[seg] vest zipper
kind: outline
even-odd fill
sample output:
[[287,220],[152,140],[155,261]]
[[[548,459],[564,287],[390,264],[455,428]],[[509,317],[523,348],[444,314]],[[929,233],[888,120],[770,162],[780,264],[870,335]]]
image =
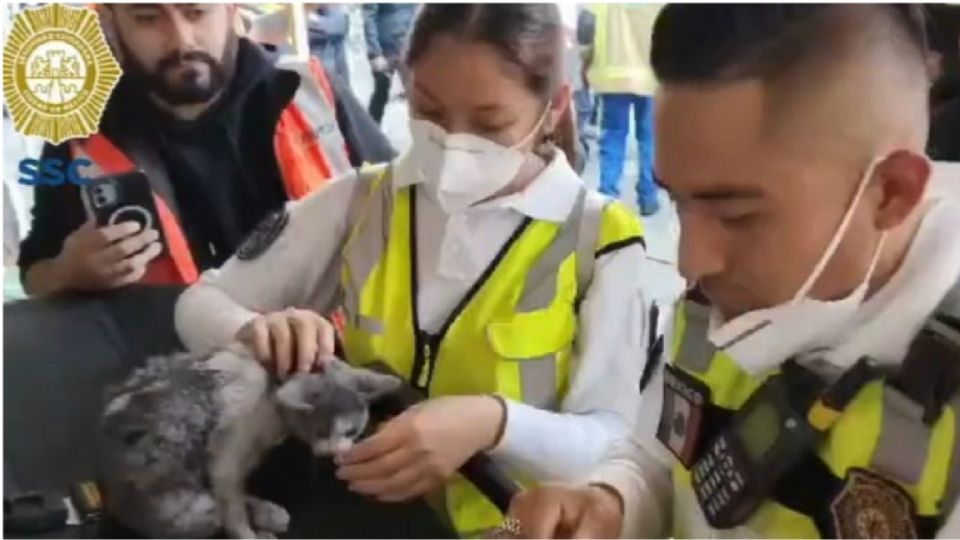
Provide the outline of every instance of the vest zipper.
[[514,244],[532,222],[531,217],[525,216],[519,227],[515,230],[477,280],[447,317],[438,333],[432,334],[420,330],[417,302],[418,294],[418,276],[416,226],[416,185],[409,187],[410,222],[409,227],[409,239],[411,254],[411,301],[413,329],[415,333],[415,350],[411,376],[411,383],[426,395],[429,395],[429,387],[432,381],[441,343],[449,329],[487,281]]

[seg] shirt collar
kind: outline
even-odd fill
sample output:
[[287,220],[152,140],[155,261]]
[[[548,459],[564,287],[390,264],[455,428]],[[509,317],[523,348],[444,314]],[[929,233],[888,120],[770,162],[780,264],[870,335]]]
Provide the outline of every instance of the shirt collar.
[[[472,206],[467,212],[504,208],[512,209],[530,218],[560,223],[565,222],[573,208],[580,191],[584,186],[584,182],[571,167],[562,151],[556,150],[552,158],[545,168],[537,175],[523,191],[501,197]],[[424,182],[416,167],[409,151],[396,160],[394,167],[395,173],[392,179],[394,191]]]

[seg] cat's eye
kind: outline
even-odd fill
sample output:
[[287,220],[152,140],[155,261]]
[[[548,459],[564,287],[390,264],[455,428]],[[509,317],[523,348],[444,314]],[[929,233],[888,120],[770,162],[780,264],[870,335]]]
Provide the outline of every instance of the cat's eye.
[[360,426],[352,426],[346,430],[343,434],[344,437],[353,439],[360,435],[361,431]]

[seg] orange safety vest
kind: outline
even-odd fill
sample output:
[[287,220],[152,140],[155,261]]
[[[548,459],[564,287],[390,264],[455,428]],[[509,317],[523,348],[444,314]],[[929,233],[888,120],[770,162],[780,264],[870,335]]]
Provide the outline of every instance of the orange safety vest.
[[[279,68],[296,70],[301,76],[300,84],[292,102],[282,111],[274,132],[274,147],[286,193],[291,200],[301,199],[330,179],[340,176],[351,169],[345,143],[336,121],[334,94],[322,67],[316,58],[311,57],[309,64],[286,63]],[[154,187],[154,197],[167,249],[165,255],[153,259],[140,283],[159,284],[190,284],[198,279],[199,272],[176,214],[174,202],[166,200]],[[70,147],[73,159],[84,157],[94,164],[86,170],[93,176],[122,173],[136,170],[138,165],[104,135],[98,133],[88,138],[71,140]]]

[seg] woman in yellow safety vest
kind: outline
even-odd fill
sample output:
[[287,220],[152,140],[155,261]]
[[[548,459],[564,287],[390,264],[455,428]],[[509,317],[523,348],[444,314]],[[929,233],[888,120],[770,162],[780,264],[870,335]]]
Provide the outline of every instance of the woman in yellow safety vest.
[[176,315],[178,331],[189,349],[204,352],[240,339],[283,377],[295,370],[307,370],[333,351],[334,328],[323,315],[342,309],[346,359],[358,365],[381,360],[431,399],[386,423],[374,434],[338,456],[338,474],[355,491],[389,502],[442,493],[447,515],[462,535],[483,534],[503,518],[471,485],[453,474],[473,454],[486,450],[521,483],[584,477],[612,443],[626,434],[638,405],[638,383],[647,353],[648,299],[641,286],[645,260],[641,221],[627,208],[588,189],[571,168],[569,89],[564,83],[562,25],[556,4],[424,5],[409,40],[412,149],[390,165],[366,169],[333,182],[265,221],[222,269],[208,272],[180,298]]

